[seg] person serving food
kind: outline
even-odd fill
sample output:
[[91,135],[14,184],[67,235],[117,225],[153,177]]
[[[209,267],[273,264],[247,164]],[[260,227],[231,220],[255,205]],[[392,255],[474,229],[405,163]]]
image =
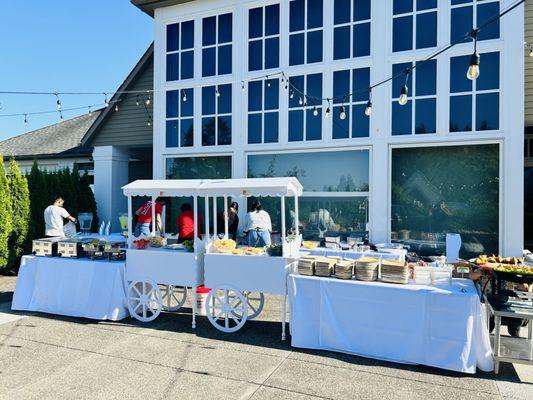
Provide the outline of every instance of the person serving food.
[[72,217],[68,211],[64,207],[64,199],[60,196],[55,196],[53,204],[49,206],[44,210],[45,232],[45,237],[65,237],[64,228],[64,219],[68,219],[75,224],[77,222],[76,218]]
[[256,199],[253,203],[250,211],[246,214],[243,231],[247,234],[248,244],[251,247],[263,247],[271,245],[271,239],[272,225],[270,216],[267,212],[263,210],[260,201]]
[[[135,227],[134,234],[135,237],[138,237],[142,235],[149,236],[151,232],[150,229],[150,225],[152,222],[152,211],[153,201],[147,201],[136,211],[137,219],[137,223]],[[161,216],[163,208],[165,201],[161,198],[157,198],[155,202],[155,206],[156,226],[159,232],[163,232],[162,225],[162,220]]]

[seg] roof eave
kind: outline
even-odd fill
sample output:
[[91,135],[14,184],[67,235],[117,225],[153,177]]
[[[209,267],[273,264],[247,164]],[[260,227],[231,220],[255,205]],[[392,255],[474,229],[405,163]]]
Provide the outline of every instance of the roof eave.
[[147,14],[152,17],[154,17],[155,10],[158,8],[167,7],[175,5],[181,4],[195,0],[130,0],[132,4],[139,8],[139,9]]

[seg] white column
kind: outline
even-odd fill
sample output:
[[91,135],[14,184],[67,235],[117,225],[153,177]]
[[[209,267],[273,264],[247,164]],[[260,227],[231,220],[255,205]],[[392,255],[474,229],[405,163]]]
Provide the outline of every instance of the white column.
[[127,198],[124,196],[121,188],[129,182],[128,163],[129,165],[129,154],[113,146],[98,146],[94,148],[93,156],[94,164],[94,193],[97,204],[98,216],[101,221],[111,221],[111,232],[118,232],[120,228],[118,217],[119,213],[123,213],[127,212]]

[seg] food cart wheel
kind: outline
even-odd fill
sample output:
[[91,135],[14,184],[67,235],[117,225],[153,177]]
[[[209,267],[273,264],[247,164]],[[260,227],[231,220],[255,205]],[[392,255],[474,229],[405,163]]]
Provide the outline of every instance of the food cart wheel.
[[206,299],[206,308],[207,316],[212,325],[219,330],[226,333],[232,333],[237,331],[245,324],[248,313],[248,305],[245,297],[239,290],[232,286],[227,285],[215,287],[211,290]]
[[186,300],[187,296],[187,289],[186,287],[170,285],[162,284],[158,284],[159,288],[162,294],[162,309],[165,311],[169,311],[174,312],[180,309],[184,304]]
[[131,316],[142,322],[148,322],[152,321],[158,317],[162,308],[162,294],[157,284],[150,280],[145,280],[141,281],[133,281],[128,285],[127,296],[127,305]]
[[[248,311],[247,320],[252,320],[260,315],[264,306],[264,294],[260,292],[243,291],[242,293],[246,299]],[[237,307],[240,303],[237,300],[236,309],[235,313],[239,312]],[[240,318],[242,314],[234,314]]]

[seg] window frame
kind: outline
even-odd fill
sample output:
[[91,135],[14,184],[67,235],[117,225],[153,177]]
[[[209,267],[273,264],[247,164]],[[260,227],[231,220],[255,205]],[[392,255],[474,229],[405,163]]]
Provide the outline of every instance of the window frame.
[[[194,116],[195,98],[194,88],[180,88],[178,89],[167,89],[165,92],[165,149],[179,149],[181,148],[188,149],[195,147],[195,120]],[[178,91],[178,102],[177,117],[168,117],[166,114],[166,108],[168,108],[167,99],[167,93],[174,91]],[[192,142],[190,146],[186,146],[182,145],[181,129],[183,120],[188,120],[192,121]],[[167,123],[174,120],[177,124],[178,139],[177,146],[168,146],[168,140]],[[192,116],[181,116],[182,112],[183,94],[185,93],[187,97],[187,101],[193,101],[192,110]]]
[[[302,0],[304,3],[304,29],[293,31],[292,32],[290,27],[291,7],[291,3],[299,0],[289,0],[287,11],[289,21],[288,26],[287,43],[288,55],[288,65],[293,68],[324,63],[325,59],[325,47],[326,15],[326,8],[325,4],[330,0],[322,0],[322,26],[315,28],[309,28],[308,25],[308,0]],[[322,33],[322,52],[320,61],[308,62],[308,42],[309,33],[320,32]],[[304,52],[303,57],[303,63],[293,64],[290,63],[290,43],[291,37],[295,36],[303,34],[304,39],[303,48]]]
[[[332,24],[331,22],[332,36],[333,40],[335,40],[335,31],[340,28],[346,27],[350,27],[350,41],[349,46],[350,52],[350,56],[346,58],[335,58],[334,49],[334,45],[332,45],[332,61],[338,61],[354,59],[360,59],[366,57],[372,57],[372,2],[370,1],[370,19],[356,21],[354,18],[354,0],[350,0],[350,21],[342,23],[336,24],[334,19],[335,13],[335,1],[332,1]],[[369,24],[370,28],[368,46],[369,44],[369,54],[361,56],[354,56],[354,30],[357,25],[363,25],[365,24]]]
[[[220,147],[225,148],[234,145],[233,131],[234,127],[233,107],[234,86],[230,83],[222,83],[218,84],[211,84],[200,87],[200,113],[199,117],[200,127],[200,142],[198,147],[201,149],[218,148]],[[231,100],[230,98],[231,110],[229,113],[219,113],[218,97],[216,95],[216,91],[222,86],[229,86],[231,89]],[[231,125],[231,139],[229,144],[219,144],[219,133],[218,120],[222,117],[230,117]],[[214,114],[203,114],[203,90],[206,88],[215,88],[215,105]],[[207,118],[213,118],[215,121],[215,142],[211,145],[205,145],[203,139],[203,134],[204,130],[203,125],[203,121]]]
[[[465,0],[465,3],[455,4],[449,4],[450,10],[449,29],[450,35],[449,39],[451,40],[452,28],[452,10],[462,8],[472,7],[472,29],[478,26],[478,6],[480,5],[498,3],[500,13],[502,9],[501,6],[502,5],[500,0]],[[492,40],[496,40],[501,39],[501,23],[499,22],[499,34],[497,38],[484,39],[478,37],[478,41]],[[464,41],[464,43],[470,42],[474,39],[470,38]]]
[[[235,66],[233,62],[235,31],[234,10],[220,10],[215,14],[205,15],[199,18],[200,22],[200,46],[199,50],[201,63],[200,68],[200,75],[201,79],[206,79],[221,76],[228,76],[233,74]],[[219,36],[220,16],[231,14],[232,25],[231,32],[231,41],[220,43]],[[219,59],[220,47],[230,46],[232,55],[231,60],[231,72],[224,74],[219,74]],[[215,44],[204,45],[204,20],[215,17]],[[209,49],[215,49],[215,67],[214,65],[215,73],[212,75],[204,75],[203,67],[204,63],[204,52]]]
[[[246,63],[245,73],[256,73],[260,71],[279,69],[281,64],[282,24],[282,4],[278,2],[264,4],[262,3],[252,5],[245,9],[246,16],[245,21],[245,26],[247,32],[243,54],[245,54],[243,58]],[[271,6],[278,6],[279,16],[278,25],[279,23],[279,29],[277,34],[269,35],[266,34],[266,9]],[[251,10],[258,9],[262,9],[262,18],[263,22],[262,31],[262,35],[254,38],[250,38],[249,24],[250,22],[250,14]],[[270,39],[278,39],[278,65],[275,67],[266,68],[266,42]],[[261,42],[262,46],[262,57],[261,64],[262,68],[252,70],[249,68],[250,60],[250,42]]]
[[[437,0],[436,6],[435,8],[420,10],[417,9],[417,0],[411,0],[413,5],[412,11],[398,14],[394,14],[394,0],[391,0],[390,4],[392,17],[391,32],[391,51],[393,54],[431,49],[438,47],[439,43],[439,1]],[[416,43],[417,35],[417,16],[432,13],[436,13],[435,46],[418,48]],[[408,49],[394,51],[394,23],[395,19],[403,18],[404,17],[410,17],[412,22],[412,47]]]
[[[283,93],[285,93],[281,87],[286,83],[282,83],[280,77],[273,77],[275,78],[256,79],[248,82],[246,88],[246,99],[244,103],[246,111],[244,116],[246,137],[243,143],[248,146],[255,146],[267,144],[268,145],[275,145],[280,143],[281,129],[281,113],[282,109],[281,104],[283,97]],[[265,142],[265,115],[275,113],[277,114],[278,125],[277,140],[272,142]],[[250,91],[249,87],[250,83],[256,83],[261,81],[261,94],[262,98],[261,109],[259,110],[250,111],[249,106],[249,95]],[[249,138],[249,115],[261,115],[261,142],[250,143]],[[277,81],[278,85],[278,107],[274,109],[266,109],[265,105],[267,96],[266,91],[268,87],[267,84],[270,81]]]
[[[169,22],[165,24],[165,48],[164,52],[165,56],[164,71],[164,80],[166,83],[170,83],[182,81],[187,81],[195,79],[195,57],[196,53],[195,49],[196,33],[196,18],[187,18],[183,20]],[[168,51],[168,30],[170,25],[179,25],[179,36],[178,40],[179,44],[179,49],[177,50]],[[191,21],[193,25],[192,29],[193,35],[193,47],[184,49],[182,48],[183,28],[183,24]],[[178,69],[178,79],[170,80],[168,78],[168,56],[177,54],[179,66]],[[182,78],[182,69],[183,65],[182,58],[183,53],[188,53],[192,53],[192,77],[188,78]]]
[[[290,83],[293,78],[303,77],[304,83],[304,89],[298,87],[292,83],[288,86],[294,91],[294,97],[300,97],[305,103],[292,108],[290,104],[291,100],[290,95],[285,96],[286,98],[287,126],[287,144],[310,143],[319,143],[324,142],[327,129],[324,125],[324,112],[327,107],[323,101],[321,102],[314,101],[306,106],[306,99],[292,88],[293,85],[301,92],[308,94],[308,77],[312,75],[321,75],[321,85],[322,97],[324,97],[324,91],[325,77],[329,72],[320,70],[319,71],[309,70],[310,71],[299,73],[295,72],[286,76]],[[303,111],[303,140],[290,141],[290,115],[291,111]],[[307,113],[311,113],[311,117],[316,118],[320,118],[320,130],[321,132],[320,139],[307,139]],[[312,115],[315,105],[319,113],[320,114],[317,116]]]

